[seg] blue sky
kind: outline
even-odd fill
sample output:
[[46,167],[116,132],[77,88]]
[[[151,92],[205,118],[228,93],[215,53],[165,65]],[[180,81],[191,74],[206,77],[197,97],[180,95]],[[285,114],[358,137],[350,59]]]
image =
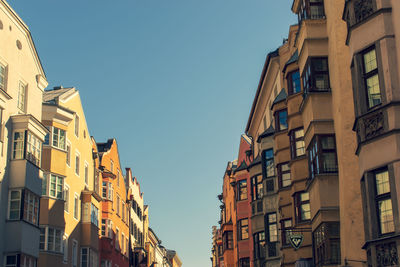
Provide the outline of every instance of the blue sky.
[[211,226],[217,224],[219,215],[217,195],[221,190],[222,178],[227,162],[237,157],[240,134],[244,131],[266,54],[280,45],[287,34],[289,25],[296,23],[296,18],[290,11],[292,0],[120,0],[116,1],[72,0],[67,1],[47,0],[8,0],[10,4],[28,25],[31,31],[50,84],[49,88],[57,85],[74,86],[80,91],[90,132],[99,143],[111,137],[116,137],[119,145],[122,166],[131,168],[141,183],[145,201],[150,207],[150,225],[166,247],[177,251],[185,267],[210,267]]

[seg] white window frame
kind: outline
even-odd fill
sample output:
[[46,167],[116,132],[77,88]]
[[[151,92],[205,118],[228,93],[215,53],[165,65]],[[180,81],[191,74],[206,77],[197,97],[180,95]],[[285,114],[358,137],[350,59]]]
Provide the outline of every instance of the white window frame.
[[[73,215],[74,219],[78,221],[79,219],[79,195],[76,193],[74,193],[74,213]],[[76,205],[76,201],[77,199],[77,203]],[[75,216],[76,214],[76,218]]]
[[2,75],[0,70],[0,76],[3,76],[3,84],[0,83],[0,89],[4,91],[7,91],[8,71],[8,65],[4,63],[1,60],[0,63],[0,68],[2,67],[4,69],[4,73]]
[[[20,80],[18,85],[17,100],[17,107],[21,112],[26,113],[26,105],[27,101],[26,100],[28,88],[28,84],[27,83]],[[23,92],[22,97],[21,94],[22,91]],[[21,91],[21,88],[23,88],[23,90]],[[22,98],[22,101],[21,99]]]
[[[68,184],[64,183],[64,211],[69,214],[70,208],[70,186]],[[67,208],[67,209],[65,208],[66,206]],[[67,192],[68,190],[68,194]]]
[[[75,171],[74,169],[75,175],[79,177],[80,175],[80,171],[81,155],[80,153],[77,149],[75,152]],[[77,159],[76,161],[77,156],[79,160],[78,165],[77,163]]]
[[[51,129],[51,139],[49,139],[49,144],[53,147],[61,150],[66,151],[67,139],[67,134],[66,130],[64,130],[60,128],[52,126]],[[61,131],[64,132],[64,148],[63,148],[60,146],[61,142],[60,143],[61,137],[60,139],[61,133],[60,135]],[[58,131],[57,141],[57,145],[54,145],[54,137],[55,129],[59,130]]]
[[[8,203],[8,217],[7,215],[8,220],[14,220],[16,221],[21,219],[22,200],[22,190],[20,189],[16,190],[9,190]],[[18,208],[19,214],[18,218],[14,219],[12,219],[10,218],[11,206],[11,193],[12,191],[16,191],[19,192],[19,206]]]
[[[64,185],[65,177],[51,173],[47,173],[47,183],[48,183],[46,192],[46,196],[50,197],[55,199],[64,200]],[[52,177],[55,177],[56,181],[55,186],[56,184],[55,192],[55,196],[51,195],[51,190],[50,186],[52,182],[51,181]],[[61,187],[61,191],[57,189],[59,185],[58,181],[59,181],[60,178],[62,182]],[[61,197],[57,197],[58,193],[61,193]]]
[[79,138],[80,123],[80,119],[79,115],[75,114],[74,129],[74,133],[77,138]]
[[[67,138],[66,143],[66,158],[67,156],[66,161],[66,165],[69,167],[71,167],[71,143]],[[69,146],[69,151],[68,149]]]
[[[63,254],[64,252],[64,236],[66,236],[61,228],[57,228],[46,226],[42,226],[39,228],[44,229],[45,229],[44,242],[44,249],[40,251],[48,251],[56,253]],[[57,251],[55,250],[56,246],[56,231],[60,231],[60,241],[59,246],[60,244],[60,249]],[[49,229],[52,229],[53,231],[53,236],[52,241],[53,247],[51,248],[49,248]]]
[[78,267],[78,251],[79,245],[77,240],[73,239],[72,242],[72,267]]
[[88,187],[89,183],[89,165],[87,161],[85,159],[84,164],[84,179],[85,185],[87,185]]
[[[13,134],[12,139],[13,139],[12,146],[12,159],[24,159],[25,157],[24,153],[25,149],[25,137],[26,131],[16,130],[17,131],[13,131]],[[15,145],[15,141],[16,142],[22,143],[22,149],[21,156],[17,155],[15,151],[19,151],[21,149],[16,150],[14,149]],[[16,133],[20,133],[22,136],[22,141],[20,140],[16,141],[15,139],[15,135]]]

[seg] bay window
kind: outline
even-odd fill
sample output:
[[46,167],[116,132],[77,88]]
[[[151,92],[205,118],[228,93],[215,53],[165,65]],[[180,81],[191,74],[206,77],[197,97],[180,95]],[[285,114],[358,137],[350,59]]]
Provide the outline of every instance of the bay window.
[[41,226],[40,229],[40,247],[39,245],[40,250],[45,251],[49,251],[59,253],[63,253],[63,236],[64,234],[62,230],[60,229],[55,228],[47,226]]
[[323,0],[301,0],[300,7],[298,13],[298,17],[299,25],[302,20],[313,19],[321,19],[325,18],[324,8],[324,4]]
[[308,60],[304,68],[303,75],[302,74],[303,88],[305,93],[314,92],[323,92],[330,91],[328,59],[327,57],[312,57],[308,59]]
[[30,223],[34,225],[38,225],[39,207],[39,196],[26,189],[21,190],[11,190],[9,194],[9,209],[8,220],[23,220]]
[[340,227],[339,223],[333,222],[323,223],[313,232],[313,245],[315,266],[318,267],[327,265],[340,264],[341,260],[340,251]]
[[[42,141],[34,135],[29,131],[15,131],[13,135],[12,156],[13,159],[25,159],[36,165],[40,167],[42,147]],[[26,136],[26,141],[25,139]]]
[[278,174],[279,186],[281,188],[285,188],[290,186],[291,184],[291,175],[290,170],[289,163],[283,163],[277,165]]
[[391,194],[389,180],[389,176],[388,169],[384,169],[378,170],[374,172],[375,188],[376,188],[375,192],[376,194],[375,200],[377,209],[379,229],[379,233],[382,235],[393,232],[395,231],[394,226],[394,219],[393,215],[392,202],[390,194]]
[[303,128],[299,128],[299,129],[292,130],[290,133],[290,138],[291,154],[291,158],[294,159],[298,157],[303,156],[305,153],[304,133],[304,132]]
[[378,68],[376,53],[375,47],[371,47],[362,53],[363,69],[364,84],[365,84],[367,98],[368,104],[368,108],[372,108],[377,105],[381,104],[381,94],[379,81]]
[[297,223],[301,223],[307,221],[309,221],[311,218],[310,201],[308,192],[296,192],[294,196],[295,213],[296,217],[296,221]]
[[229,249],[233,249],[233,231],[225,231],[223,234],[223,238],[222,236],[223,241],[224,251]]
[[37,259],[31,256],[24,254],[20,253],[22,254],[18,254],[6,255],[5,258],[5,267],[36,267],[37,265]]
[[336,154],[336,150],[335,137],[332,135],[316,135],[311,142],[309,148],[308,152],[309,156],[309,169],[311,178],[313,178],[317,175],[323,173],[338,173],[338,167]]
[[62,200],[65,198],[63,198],[64,184],[64,177],[52,174],[45,173],[43,174],[42,189],[42,194],[43,196],[47,196]]

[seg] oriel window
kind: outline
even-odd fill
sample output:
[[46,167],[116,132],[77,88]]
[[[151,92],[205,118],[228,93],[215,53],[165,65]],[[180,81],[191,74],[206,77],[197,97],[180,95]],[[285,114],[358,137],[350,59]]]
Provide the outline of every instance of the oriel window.
[[304,91],[305,93],[314,92],[325,92],[330,90],[328,61],[328,58],[324,57],[318,58],[320,57],[310,57],[304,69],[302,78]]
[[373,47],[362,54],[363,62],[364,80],[366,88],[367,95],[368,101],[368,107],[371,108],[381,103],[381,95],[379,81],[378,68],[375,48]]
[[387,169],[380,169],[382,170],[375,171],[374,174],[376,189],[376,197],[375,197],[377,209],[379,225],[380,234],[385,234],[389,233],[394,232],[394,224],[392,204],[390,193],[389,174]]

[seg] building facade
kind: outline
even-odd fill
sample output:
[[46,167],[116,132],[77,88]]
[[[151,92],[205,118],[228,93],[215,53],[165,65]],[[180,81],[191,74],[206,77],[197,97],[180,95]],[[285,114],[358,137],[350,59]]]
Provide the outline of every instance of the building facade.
[[48,132],[45,126],[41,123],[42,117],[42,94],[47,85],[46,77],[36,50],[28,27],[9,5],[3,0],[0,3],[0,153],[0,233],[2,237],[0,243],[0,264],[10,266],[37,266],[37,260],[39,256],[39,240],[40,236],[39,223],[39,204],[41,192],[41,181],[43,177],[41,156],[44,139]]

